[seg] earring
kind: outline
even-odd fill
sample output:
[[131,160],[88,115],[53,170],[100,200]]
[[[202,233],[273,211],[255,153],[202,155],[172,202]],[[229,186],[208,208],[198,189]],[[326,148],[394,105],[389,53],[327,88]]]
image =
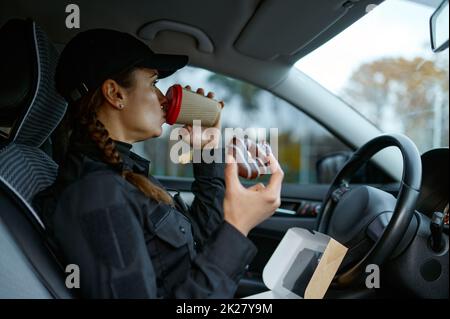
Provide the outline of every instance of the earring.
[[122,109],[124,108],[124,105],[123,104],[119,104],[119,108]]

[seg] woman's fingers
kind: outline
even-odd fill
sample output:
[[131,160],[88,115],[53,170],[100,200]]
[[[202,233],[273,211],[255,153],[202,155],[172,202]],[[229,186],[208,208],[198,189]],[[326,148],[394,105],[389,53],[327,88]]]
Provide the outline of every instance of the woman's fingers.
[[[205,91],[204,90],[203,88],[198,88],[195,93],[205,96]],[[213,99],[215,95],[214,92],[208,92],[208,95],[207,93],[206,97]],[[185,89],[190,90],[192,91],[191,86],[186,84]],[[221,105],[223,109],[224,103],[223,101],[222,101],[219,102]]]
[[271,174],[272,174],[269,183],[266,188],[269,192],[276,196],[280,197],[282,182],[284,177],[284,173],[281,168],[278,162],[275,158],[271,152],[268,156]]
[[188,124],[184,125],[183,128],[187,130],[191,135],[192,131],[192,125]]
[[238,175],[238,169],[237,164],[235,159],[231,154],[227,154],[226,157],[226,165],[224,174],[226,187],[229,190],[236,190],[241,189],[242,185],[239,180]]

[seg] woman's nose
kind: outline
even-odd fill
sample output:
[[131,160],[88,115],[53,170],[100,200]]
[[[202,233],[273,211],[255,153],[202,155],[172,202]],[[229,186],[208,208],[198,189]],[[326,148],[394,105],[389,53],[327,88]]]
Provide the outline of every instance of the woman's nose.
[[168,100],[166,96],[158,89],[158,97],[160,105],[161,105],[165,107],[167,107],[169,101]]

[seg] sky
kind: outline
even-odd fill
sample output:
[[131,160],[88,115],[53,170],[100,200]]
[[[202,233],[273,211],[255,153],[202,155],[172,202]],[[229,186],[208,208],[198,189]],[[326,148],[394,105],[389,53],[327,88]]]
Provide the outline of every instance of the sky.
[[430,48],[429,31],[429,18],[435,9],[431,7],[405,0],[387,0],[375,8],[347,29],[325,44],[297,62],[295,66],[335,94],[339,92],[351,75],[353,71],[357,69],[360,64],[383,57],[392,56],[409,58],[417,56],[429,56],[433,54]]
[[[341,33],[296,63],[296,67],[333,93],[346,100],[345,96],[342,91],[353,72],[357,70],[360,65],[383,58],[402,58],[411,59],[418,57],[433,60],[437,58],[444,58],[448,60],[449,50],[438,53],[432,52],[430,42],[429,20],[437,5],[430,6],[406,0],[387,0],[380,5],[376,6],[363,17]],[[448,128],[448,112],[435,113],[435,107],[432,115],[435,122],[426,123],[432,127],[420,127],[431,137],[420,141],[411,136],[421,149],[425,150],[431,147],[446,146],[448,142],[442,139],[442,130],[434,127],[437,122]],[[380,123],[382,131],[405,133],[402,123],[414,121],[414,117],[406,119],[402,113],[396,113],[393,108],[385,107]],[[365,114],[363,105],[351,105],[361,112]],[[442,105],[443,109],[448,109],[448,105]],[[425,3],[428,0],[420,0]]]

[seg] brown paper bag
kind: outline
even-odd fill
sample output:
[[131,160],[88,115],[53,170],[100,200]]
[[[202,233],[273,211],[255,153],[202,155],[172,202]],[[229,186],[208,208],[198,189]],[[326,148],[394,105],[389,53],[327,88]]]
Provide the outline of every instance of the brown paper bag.
[[344,246],[338,242],[331,238],[325,250],[313,275],[310,280],[306,289],[304,297],[306,299],[322,299],[329,287],[335,275],[345,256],[348,249]]

